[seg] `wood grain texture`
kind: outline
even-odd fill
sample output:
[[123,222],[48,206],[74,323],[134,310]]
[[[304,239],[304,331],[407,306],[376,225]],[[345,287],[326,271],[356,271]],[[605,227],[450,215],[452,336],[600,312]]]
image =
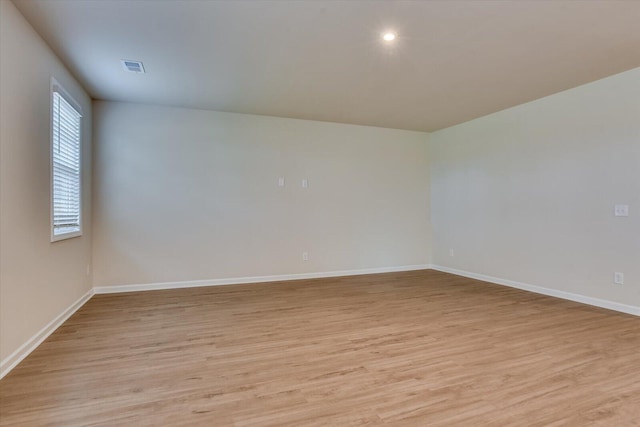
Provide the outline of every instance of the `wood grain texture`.
[[0,426],[162,426],[350,426],[367,425],[420,426],[586,426],[640,426],[640,318],[434,271],[421,271],[335,278],[95,296],[0,383]]

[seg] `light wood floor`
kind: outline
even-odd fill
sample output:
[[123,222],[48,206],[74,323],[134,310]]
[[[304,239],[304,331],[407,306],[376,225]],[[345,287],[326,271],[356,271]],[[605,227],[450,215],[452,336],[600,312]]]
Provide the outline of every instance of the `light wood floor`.
[[640,426],[640,318],[437,272],[425,271],[288,282],[95,296],[0,383],[0,426],[60,425],[149,426],[199,425],[210,426],[327,426],[389,425],[396,426]]

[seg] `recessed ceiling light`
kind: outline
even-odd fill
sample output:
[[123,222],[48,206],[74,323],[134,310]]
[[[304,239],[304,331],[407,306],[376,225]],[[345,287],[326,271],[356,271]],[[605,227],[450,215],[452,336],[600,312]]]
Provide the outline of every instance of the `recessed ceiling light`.
[[389,42],[393,41],[396,37],[396,34],[392,32],[385,32],[382,37],[384,41]]

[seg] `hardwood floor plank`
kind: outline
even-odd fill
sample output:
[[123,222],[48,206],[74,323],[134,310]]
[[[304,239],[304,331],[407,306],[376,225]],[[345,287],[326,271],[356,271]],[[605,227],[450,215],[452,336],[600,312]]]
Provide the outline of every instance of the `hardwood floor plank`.
[[640,318],[434,271],[420,271],[287,282],[102,295],[97,295],[0,382],[0,426],[156,426],[160,425],[271,426],[458,426],[550,425],[640,426]]

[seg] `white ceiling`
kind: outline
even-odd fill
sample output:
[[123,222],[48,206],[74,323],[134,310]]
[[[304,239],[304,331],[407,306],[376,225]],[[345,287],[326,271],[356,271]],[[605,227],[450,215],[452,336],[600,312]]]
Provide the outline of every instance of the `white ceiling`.
[[[462,122],[626,70],[640,66],[640,1],[231,1],[211,1],[15,0],[16,5],[83,83],[93,98],[158,104],[418,130],[431,131]],[[147,74],[140,75],[124,72],[119,59],[143,60]],[[392,28],[399,36],[393,47],[382,44],[380,32]]]

